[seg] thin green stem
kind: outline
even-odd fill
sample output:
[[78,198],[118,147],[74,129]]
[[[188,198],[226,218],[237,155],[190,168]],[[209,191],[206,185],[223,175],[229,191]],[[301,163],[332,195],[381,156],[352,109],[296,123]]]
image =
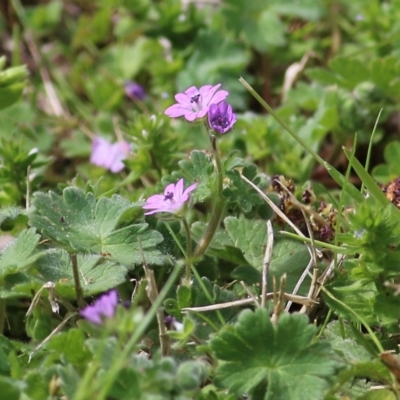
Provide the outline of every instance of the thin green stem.
[[190,228],[185,218],[183,218],[182,221],[185,231],[187,244],[186,249],[186,265],[184,283],[185,285],[190,286],[191,270],[191,255],[192,251],[191,240],[191,235]]
[[[369,167],[370,163],[371,153],[372,151],[373,141],[377,126],[383,109],[381,109],[375,122],[375,123],[370,139],[367,154],[365,165],[365,170],[368,172]],[[361,193],[364,193],[365,186],[363,181],[360,192],[361,190]]]
[[247,82],[246,80],[241,77],[239,80],[245,87],[256,99],[275,119],[300,145],[312,155],[315,159],[319,163],[324,167],[326,166],[326,162],[311,148],[308,144],[293,131],[280,117],[258,94]]
[[85,303],[84,299],[83,290],[80,281],[78,264],[77,260],[77,256],[75,253],[71,253],[70,256],[71,261],[74,280],[76,295],[78,307],[81,309],[81,308],[85,307]]
[[213,209],[211,218],[203,235],[196,247],[193,254],[193,257],[198,257],[204,254],[211,242],[219,225],[224,211],[225,205],[225,201],[223,197],[222,198],[223,181],[224,178],[222,165],[220,155],[217,146],[216,138],[214,135],[210,135],[210,139],[212,147],[212,151],[216,166],[217,178],[216,182],[215,199],[214,207]]
[[317,335],[314,340],[315,342],[320,339],[323,334],[326,327],[333,313],[332,309],[329,309],[322,326],[321,327],[318,334]]
[[311,244],[313,243],[318,246],[328,249],[336,253],[345,254],[350,254],[356,252],[356,249],[354,248],[347,247],[343,247],[324,242],[316,240],[314,239],[312,242],[311,238],[303,237],[295,234],[291,232],[283,231],[279,231],[279,233],[286,237],[296,240]]
[[5,322],[6,314],[6,299],[2,298],[0,298],[0,334],[3,334]]

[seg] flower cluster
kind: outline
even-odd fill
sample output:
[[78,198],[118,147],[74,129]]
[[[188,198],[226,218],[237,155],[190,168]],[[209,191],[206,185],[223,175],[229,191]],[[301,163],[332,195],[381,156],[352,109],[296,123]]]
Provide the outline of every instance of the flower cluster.
[[178,103],[171,106],[165,110],[165,114],[172,118],[176,118],[184,116],[186,120],[191,122],[202,119],[208,115],[208,124],[211,129],[220,134],[224,134],[231,130],[236,121],[236,117],[232,110],[232,107],[225,100],[230,93],[224,90],[219,90],[221,83],[214,86],[210,85],[205,85],[199,88],[193,86],[189,88],[183,93],[179,93],[175,95],[175,99]]

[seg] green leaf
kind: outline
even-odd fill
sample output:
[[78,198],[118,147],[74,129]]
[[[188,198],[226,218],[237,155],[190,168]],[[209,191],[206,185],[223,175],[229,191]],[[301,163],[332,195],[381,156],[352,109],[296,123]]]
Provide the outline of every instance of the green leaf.
[[65,332],[59,333],[51,338],[45,345],[46,349],[55,351],[58,357],[65,356],[69,363],[70,363],[76,367],[84,369],[87,364],[91,358],[91,354],[84,344],[85,336],[82,330],[77,328],[73,328]]
[[20,400],[20,396],[23,391],[26,387],[26,383],[22,381],[18,381],[8,377],[2,376],[0,376],[0,391],[2,398],[9,400]]
[[[269,278],[275,276],[278,281],[282,275],[286,273],[287,275],[286,290],[290,292],[295,286],[310,260],[310,255],[305,245],[297,241],[285,238],[278,234],[275,234],[273,251],[272,254],[272,260],[269,269]],[[310,280],[307,277],[300,288],[298,294],[306,295]],[[271,279],[269,279],[270,284],[269,285],[269,290],[273,289]]]
[[17,220],[22,220],[26,219],[25,210],[19,207],[10,207],[4,209],[0,211],[0,225],[1,229],[5,231],[13,228]]
[[[10,106],[19,100],[25,85],[25,81],[28,76],[28,70],[26,66],[18,66],[16,67],[12,67],[0,72],[0,110]],[[6,58],[1,57],[2,61]]]
[[65,246],[68,250],[88,253],[105,254],[112,259],[128,267],[141,263],[142,259],[139,249],[139,240],[146,260],[150,264],[159,264],[163,263],[163,257],[156,247],[163,239],[159,232],[146,230],[148,225],[144,223],[125,226],[121,226],[121,221],[125,222],[123,216],[137,206],[119,196],[115,195],[110,198],[102,197],[97,201],[92,193],[85,193],[81,190],[73,187],[68,187],[63,190],[62,197],[52,192],[46,193],[35,193],[31,203],[37,209],[29,218],[30,224],[38,229],[45,235]]
[[340,85],[349,89],[353,89],[360,83],[369,80],[369,71],[365,64],[358,60],[353,58],[343,57],[337,57],[330,61],[329,66],[335,73],[339,75],[342,81]]
[[[125,277],[127,273],[127,269],[122,265],[117,264],[116,262],[95,254],[87,254],[83,255],[79,254],[77,257],[78,267],[80,274],[81,285],[85,295],[92,295],[104,292],[121,284],[125,281]],[[43,278],[43,283],[50,281],[56,283],[56,289],[58,293],[67,298],[75,298],[75,289],[71,261],[69,255],[65,250],[57,249],[51,249],[46,252],[43,258],[36,263],[36,268],[41,274]]]
[[[229,236],[225,230],[218,229],[212,240],[207,252],[211,256],[213,256],[229,261],[238,265],[243,264],[246,262],[240,250],[235,248]],[[199,241],[206,229],[206,224],[198,221],[193,223],[191,227],[192,234],[193,240]]]
[[245,107],[243,95],[244,90],[242,85],[238,82],[237,77],[243,73],[251,58],[251,54],[244,44],[226,35],[219,29],[213,29],[209,27],[208,29],[203,29],[199,31],[192,45],[194,50],[192,55],[185,64],[185,68],[177,75],[177,84],[179,91],[186,90],[188,86],[195,85],[201,86],[206,82],[223,82],[225,87],[230,89],[229,102],[235,108],[241,108]]
[[[348,160],[352,162],[352,166],[357,174],[360,178],[369,192],[381,205],[386,206],[389,204],[389,201],[369,173],[365,169],[362,165],[355,157],[351,157],[351,153],[347,148],[343,148],[345,154]],[[400,213],[399,216],[400,219]]]
[[[393,56],[382,58],[375,58],[371,63],[371,81],[385,90],[391,92],[391,87],[392,81],[398,78],[400,71],[400,64],[397,57]],[[397,93],[392,93],[395,95]]]
[[326,85],[339,85],[341,81],[339,77],[332,73],[332,72],[325,69],[319,68],[311,68],[306,71],[306,75],[311,79],[316,81],[321,84]]
[[240,281],[244,281],[247,285],[253,285],[261,282],[262,275],[261,275],[260,271],[253,267],[252,266],[244,265],[245,266],[240,266],[234,269],[231,274],[231,277]]
[[307,316],[296,314],[284,314],[280,317],[277,326],[273,326],[267,310],[260,308],[255,311],[246,310],[241,313],[236,324],[222,329],[211,341],[211,347],[218,359],[225,362],[219,364],[216,370],[215,384],[239,395],[246,394],[254,394],[254,398],[273,400],[290,399],[297,400],[322,399],[329,387],[328,378],[334,374],[336,369],[339,365],[333,359],[329,344],[325,342],[312,343],[317,328],[310,324]]
[[193,198],[195,202],[201,202],[208,198],[212,195],[213,181],[212,177],[213,177],[214,168],[211,160],[208,155],[203,152],[199,151],[192,151],[190,155],[190,160],[183,160],[179,162],[179,165],[183,171],[186,178],[188,178],[188,182],[199,182],[195,192],[193,194]]
[[177,300],[180,308],[190,307],[191,303],[191,291],[189,287],[182,285],[178,287],[177,292]]
[[196,189],[192,194],[193,202],[202,202],[212,196],[212,192],[214,185],[214,175],[213,177],[214,167],[210,157],[202,151],[193,150],[190,155],[190,160],[183,160],[178,163],[182,171],[176,171],[172,173],[172,175],[164,177],[162,180],[163,184],[174,183],[181,178],[185,178],[185,187],[195,182],[199,183]]
[[249,264],[257,269],[261,269],[263,264],[263,259],[265,250],[267,234],[266,224],[265,221],[257,220],[248,220],[242,214],[239,218],[233,217],[227,217],[224,221],[227,232],[235,246],[241,250],[245,258],[249,263]]
[[[224,189],[222,193],[226,197],[227,197],[230,204],[236,204],[246,213],[250,212],[254,206],[263,204],[264,202],[256,191],[241,178],[239,171],[235,170],[230,171],[226,171],[226,175],[231,181],[229,187]],[[242,174],[256,185],[260,183],[265,183],[262,176],[257,176],[257,167],[253,164],[243,167]]]
[[[267,231],[265,221],[259,220],[248,220],[243,215],[238,218],[234,217],[229,217],[225,218],[224,222],[227,232],[235,246],[241,250],[244,257],[250,265],[260,271],[262,269],[266,243],[267,243]],[[302,243],[284,238],[280,235],[276,235],[274,242],[274,246],[269,271],[269,277],[274,276],[279,279],[283,274],[287,273],[287,289],[289,290],[293,288],[309,261],[309,254],[306,248]],[[307,279],[303,286],[307,286]]]
[[27,267],[42,256],[44,252],[32,254],[36,248],[39,241],[40,237],[34,228],[29,228],[31,229],[24,230],[19,234],[18,238],[13,241],[1,252],[0,265],[0,277],[4,278],[7,275],[15,273]]
[[180,364],[178,368],[176,377],[177,383],[183,390],[194,390],[200,387],[201,384],[206,377],[206,372],[205,365],[199,361],[192,360],[186,361]]
[[71,364],[66,364],[65,366],[61,365],[57,365],[57,374],[61,379],[61,387],[64,393],[68,398],[73,399],[76,391],[79,386],[81,379],[81,374],[78,373]]
[[[365,284],[365,283],[358,280],[354,282],[345,280],[343,278],[342,282],[337,280],[331,284],[327,286],[328,291],[338,300],[345,304],[355,312],[364,318],[365,321],[370,325],[377,323],[377,317],[374,313],[373,309],[376,295],[377,295],[376,289],[374,283]],[[349,310],[327,295],[323,295],[324,299],[329,306],[331,308],[340,315],[353,321],[354,315]]]
[[10,366],[8,360],[8,358],[9,354],[15,350],[13,345],[9,339],[2,335],[0,335],[0,375],[8,375],[10,371]]
[[39,400],[46,399],[48,395],[49,389],[48,384],[44,380],[42,375],[37,371],[28,371],[28,375],[24,376],[24,381],[28,386],[25,392],[32,400]]
[[377,166],[373,169],[373,177],[379,181],[383,183],[387,183],[392,180],[396,179],[400,174],[400,166],[398,162],[400,155],[400,143],[396,141],[392,141],[387,144],[384,151],[384,157],[387,164],[381,164]]
[[[324,337],[330,340],[332,347],[336,352],[342,356],[344,360],[348,361],[350,363],[355,362],[366,361],[371,360],[372,356],[355,338],[352,330],[349,325],[351,322],[341,324],[336,320],[331,322],[330,322],[324,330]],[[343,328],[343,333],[341,328]],[[344,337],[342,336],[344,332]]]
[[350,196],[352,200],[353,200],[358,203],[362,203],[364,201],[364,197],[362,193],[352,184],[350,182],[346,182],[345,180],[345,176],[342,174],[332,166],[327,163],[325,163],[325,167],[328,172],[330,175],[340,187],[342,187],[346,184],[346,190]]

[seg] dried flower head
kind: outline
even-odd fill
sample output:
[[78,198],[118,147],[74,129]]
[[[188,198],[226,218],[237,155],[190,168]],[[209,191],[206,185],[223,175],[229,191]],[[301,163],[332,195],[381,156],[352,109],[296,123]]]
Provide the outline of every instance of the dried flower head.
[[112,318],[115,313],[118,301],[118,296],[116,290],[112,290],[105,294],[100,297],[91,305],[87,306],[80,311],[80,314],[86,319],[93,323],[98,324],[102,324],[104,317],[108,318]]
[[162,195],[159,194],[151,196],[147,199],[146,203],[143,207],[143,209],[148,210],[144,215],[149,215],[162,212],[177,214],[184,208],[185,204],[189,199],[191,192],[197,188],[197,183],[193,184],[184,191],[184,180],[180,179],[176,184],[169,184],[165,189]]
[[126,158],[130,151],[131,147],[127,142],[123,141],[112,144],[108,141],[104,139],[99,137],[95,137],[92,142],[92,151],[90,161],[93,164],[107,169],[114,173],[117,173],[123,170],[125,166],[122,161]]
[[178,103],[171,106],[164,111],[166,115],[172,118],[176,118],[184,116],[187,121],[193,121],[205,117],[209,109],[210,105],[219,103],[225,99],[228,96],[229,92],[222,90],[218,90],[221,84],[214,85],[216,86],[207,85],[203,86],[198,89],[194,86],[190,87],[183,93],[179,93],[175,95],[176,102]]

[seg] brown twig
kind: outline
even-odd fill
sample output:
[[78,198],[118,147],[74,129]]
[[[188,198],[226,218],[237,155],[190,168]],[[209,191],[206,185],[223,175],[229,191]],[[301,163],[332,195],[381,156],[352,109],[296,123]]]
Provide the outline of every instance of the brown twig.
[[266,249],[263,261],[262,282],[261,305],[264,309],[266,305],[267,295],[268,277],[270,262],[271,264],[273,246],[274,242],[274,238],[272,225],[269,219],[266,224],[267,226],[267,242]]
[[285,295],[284,297],[285,292],[284,292],[286,285],[286,280],[287,278],[286,273],[281,276],[280,283],[280,288],[278,293],[275,289],[275,279],[274,282],[274,306],[273,313],[271,317],[271,321],[273,325],[277,325],[280,316],[284,311]]

